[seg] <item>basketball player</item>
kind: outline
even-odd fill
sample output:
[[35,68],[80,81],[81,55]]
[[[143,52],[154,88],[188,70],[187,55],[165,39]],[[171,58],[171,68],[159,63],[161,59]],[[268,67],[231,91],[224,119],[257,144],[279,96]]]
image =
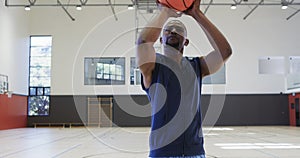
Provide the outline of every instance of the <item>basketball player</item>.
[[[139,37],[137,43],[137,60],[142,76],[142,87],[146,92],[152,107],[151,132],[149,141],[150,147],[150,153],[149,157],[178,158],[205,158],[205,151],[203,145],[203,137],[201,125],[200,97],[201,93],[202,78],[215,72],[221,68],[232,53],[231,47],[226,39],[222,34],[199,9],[200,5],[200,0],[195,0],[194,5],[183,13],[192,17],[199,25],[205,33],[213,48],[213,51],[202,57],[191,58],[183,57],[184,49],[189,43],[187,36],[187,31],[185,25],[178,20],[166,21],[171,17],[177,17],[182,16],[171,9],[159,5],[160,9],[160,13],[144,28]],[[159,38],[163,48],[162,54],[156,53],[153,46]]]

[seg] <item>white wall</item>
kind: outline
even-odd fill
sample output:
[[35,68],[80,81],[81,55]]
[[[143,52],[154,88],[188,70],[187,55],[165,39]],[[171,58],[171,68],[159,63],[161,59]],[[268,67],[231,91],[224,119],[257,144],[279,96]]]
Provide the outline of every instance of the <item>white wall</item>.
[[[135,36],[134,32],[135,24],[135,11],[129,11],[124,7],[116,7],[118,21],[115,20],[110,7],[88,7],[79,12],[72,8],[68,8],[71,15],[75,17],[76,21],[71,21],[61,8],[36,8],[32,9],[30,15],[31,19],[30,21],[31,35],[53,35],[52,80],[51,86],[53,95],[88,94],[145,94],[141,91],[139,86],[130,86],[128,81],[129,69],[129,57],[127,61],[127,77],[126,86],[84,86],[83,78],[83,63],[84,57],[119,56],[123,56],[127,57],[134,56],[134,46]],[[245,20],[242,19],[251,9],[247,7],[241,7],[233,11],[226,7],[216,6],[211,6],[207,13],[207,15],[212,21],[223,33],[227,37],[233,48],[233,55],[227,63],[227,85],[203,86],[204,93],[276,93],[285,92],[285,75],[258,75],[258,58],[261,56],[293,56],[300,55],[300,47],[299,43],[300,39],[300,14],[296,15],[288,21],[285,19],[295,11],[290,9],[283,11],[277,6],[259,7]],[[186,54],[194,56],[203,55],[212,50],[207,40],[197,24],[189,17],[185,16],[179,19],[185,22],[188,28],[188,32],[191,42],[190,46],[186,50]]]
[[28,57],[29,43],[29,25],[28,27],[29,20],[29,16],[24,10],[17,8],[8,8],[4,6],[4,1],[1,1],[0,4],[0,73],[9,76],[9,90],[17,94],[28,95],[28,73],[29,69],[28,65],[29,61]]

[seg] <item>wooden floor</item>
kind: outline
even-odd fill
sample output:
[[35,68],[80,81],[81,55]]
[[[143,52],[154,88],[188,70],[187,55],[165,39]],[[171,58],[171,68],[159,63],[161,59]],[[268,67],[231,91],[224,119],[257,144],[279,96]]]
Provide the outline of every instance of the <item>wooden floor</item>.
[[[0,158],[142,158],[148,156],[148,144],[149,128],[87,128],[83,127],[67,128],[52,128],[39,127],[37,128],[25,128],[0,131]],[[207,158],[300,158],[300,127],[278,126],[254,126],[244,127],[216,127],[212,128],[208,127],[204,127],[205,141],[205,146],[207,154]]]

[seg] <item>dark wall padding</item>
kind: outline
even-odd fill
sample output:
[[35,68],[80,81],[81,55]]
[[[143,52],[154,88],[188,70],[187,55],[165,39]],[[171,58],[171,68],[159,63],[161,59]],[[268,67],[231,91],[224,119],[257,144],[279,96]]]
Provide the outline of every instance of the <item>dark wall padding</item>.
[[136,127],[145,126],[150,126],[151,120],[151,114],[150,105],[146,96],[115,96],[114,98],[113,119],[115,125],[123,127],[132,126],[138,126]]
[[[59,123],[57,124],[64,123],[82,123],[86,118],[86,96],[51,96],[50,99],[50,107],[49,116],[28,116],[28,120],[27,125],[29,126],[33,126],[35,122],[36,123]],[[82,116],[82,120],[80,116]]]
[[[256,125],[289,125],[288,102],[288,95],[282,94],[229,94],[225,95],[202,95],[202,116],[204,121],[203,125],[241,126]],[[35,123],[73,123],[86,122],[87,118],[87,96],[51,96],[50,115],[42,117],[28,117],[28,125],[31,126]],[[116,126],[128,127],[133,126],[150,126],[151,119],[150,118],[150,106],[146,95],[135,95],[131,96],[127,95],[120,95],[118,96],[114,96],[113,111],[113,121]]]
[[[288,96],[281,94],[250,94],[248,95],[226,95],[225,100],[224,106],[220,115],[217,120],[216,125],[224,125],[228,126],[232,125],[234,126],[241,125],[245,126],[252,125],[289,125],[288,102]],[[207,112],[208,106],[214,106],[212,105],[208,105],[211,97],[205,94],[202,99],[203,113]],[[223,98],[221,95],[218,97]]]

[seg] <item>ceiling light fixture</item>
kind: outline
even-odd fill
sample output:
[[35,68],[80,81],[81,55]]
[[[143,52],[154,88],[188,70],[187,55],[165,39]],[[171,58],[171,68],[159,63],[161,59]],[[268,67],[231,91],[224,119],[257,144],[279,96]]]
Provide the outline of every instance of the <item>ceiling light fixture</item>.
[[281,9],[285,10],[286,9],[288,8],[288,1],[284,0],[282,0],[281,5],[282,3]]
[[25,6],[25,8],[23,8],[27,11],[30,11],[31,10],[30,6]]
[[76,8],[76,10],[80,11],[81,9],[82,11],[82,6],[81,5],[77,5]]
[[233,10],[235,10],[237,8],[236,4],[232,4],[230,8]]
[[286,4],[282,4],[281,9],[285,10],[286,9],[288,8],[288,5]]
[[133,10],[134,8],[134,6],[132,5],[128,5],[128,10]]

